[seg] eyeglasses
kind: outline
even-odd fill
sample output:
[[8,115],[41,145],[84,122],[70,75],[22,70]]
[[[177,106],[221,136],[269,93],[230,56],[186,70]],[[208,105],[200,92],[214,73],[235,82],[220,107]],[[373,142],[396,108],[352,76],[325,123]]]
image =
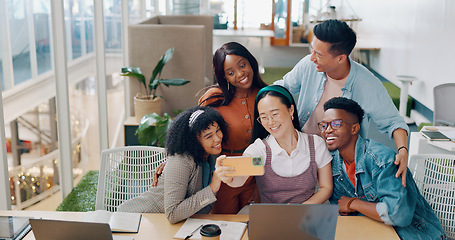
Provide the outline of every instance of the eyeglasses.
[[269,120],[270,117],[273,121],[275,121],[280,118],[280,114],[277,112],[275,113],[274,113],[270,116],[261,116],[257,118],[257,121],[261,124],[267,124]]
[[333,130],[339,129],[341,127],[341,123],[343,122],[345,123],[354,124],[358,122],[348,122],[344,121],[341,119],[336,119],[329,122],[320,122],[318,123],[318,127],[321,131],[325,131],[328,127],[330,125]]

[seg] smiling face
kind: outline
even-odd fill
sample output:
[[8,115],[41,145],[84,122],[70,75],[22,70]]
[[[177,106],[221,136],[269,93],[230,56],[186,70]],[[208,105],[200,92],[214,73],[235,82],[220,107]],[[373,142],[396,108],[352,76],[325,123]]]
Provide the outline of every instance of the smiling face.
[[312,62],[316,65],[316,70],[319,72],[325,72],[328,74],[332,72],[337,70],[337,69],[340,64],[341,59],[343,55],[334,56],[333,54],[329,52],[331,45],[330,43],[324,42],[314,37],[311,44],[311,56],[310,58]]
[[322,121],[328,123],[336,119],[340,119],[343,121],[339,129],[333,129],[329,123],[328,127],[323,131],[321,133],[323,137],[326,141],[328,149],[332,151],[337,149],[341,152],[346,149],[354,150],[357,139],[358,133],[360,126],[357,122],[356,116],[344,110],[340,109],[328,109],[324,112],[324,116]]
[[220,154],[222,149],[221,146],[222,141],[223,137],[223,134],[217,122],[212,123],[207,129],[201,131],[197,138],[203,148],[206,152],[208,154],[215,155]]
[[294,132],[294,126],[291,117],[294,112],[294,107],[292,104],[290,109],[284,104],[282,102],[280,98],[273,96],[267,95],[258,102],[257,106],[260,122],[267,132],[268,132],[277,139],[288,136]]
[[247,92],[252,86],[254,73],[252,68],[249,62],[246,58],[239,56],[231,54],[232,55],[226,55],[224,66],[225,77],[227,81],[235,87],[236,87],[236,93],[243,94]]

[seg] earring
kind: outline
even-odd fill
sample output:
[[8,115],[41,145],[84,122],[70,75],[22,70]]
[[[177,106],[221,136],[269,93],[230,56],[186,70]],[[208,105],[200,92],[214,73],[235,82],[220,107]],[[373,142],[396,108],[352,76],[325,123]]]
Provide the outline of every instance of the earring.
[[230,89],[229,88],[230,83],[228,81],[227,85],[228,93]]
[[291,116],[291,120],[294,120],[294,116]]

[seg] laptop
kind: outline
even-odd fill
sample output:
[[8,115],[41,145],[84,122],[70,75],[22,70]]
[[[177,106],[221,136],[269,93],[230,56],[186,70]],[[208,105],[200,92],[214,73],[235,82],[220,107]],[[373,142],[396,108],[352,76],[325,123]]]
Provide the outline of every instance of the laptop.
[[264,240],[287,239],[305,239],[314,240],[318,239],[325,240],[333,240],[335,237],[335,233],[338,214],[338,205],[334,204],[251,204],[249,211],[249,222],[248,231],[250,240]]
[[80,239],[89,240],[111,240],[113,239],[111,230],[109,224],[101,223],[86,222],[68,221],[55,220],[43,219],[30,219],[30,224],[34,235],[36,240],[82,240]]
[[29,222],[29,217],[13,216],[0,216],[0,239],[21,239],[28,234],[28,233],[31,229]]

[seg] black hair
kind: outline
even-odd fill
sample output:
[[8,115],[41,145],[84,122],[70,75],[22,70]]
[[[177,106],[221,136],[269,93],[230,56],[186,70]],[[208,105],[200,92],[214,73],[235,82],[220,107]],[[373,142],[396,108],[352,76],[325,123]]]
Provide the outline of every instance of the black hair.
[[[195,163],[200,163],[204,161],[207,154],[197,138],[201,133],[203,131],[209,128],[212,124],[217,123],[223,135],[223,142],[227,141],[227,124],[222,116],[218,112],[218,111],[210,107],[195,106],[181,113],[176,117],[168,131],[165,145],[167,154],[169,155],[182,154],[187,154],[194,158]],[[197,117],[190,127],[189,121],[192,114],[199,109],[205,111]]]
[[331,44],[329,51],[332,55],[337,56],[343,54],[349,57],[356,43],[356,34],[354,30],[348,26],[345,22],[335,19],[330,19],[316,25],[313,30],[315,37],[320,40]]
[[[265,91],[257,95],[254,107],[254,122],[251,142],[253,142],[258,138],[263,139],[267,137],[270,133],[257,121],[258,116],[259,118],[258,107],[258,102],[262,99],[267,96],[272,96],[280,98],[281,102],[289,109],[292,106],[294,106],[293,120],[292,121],[294,128],[300,131],[300,125],[298,116],[297,109],[294,99],[291,97],[291,101],[285,96],[282,94],[276,91]],[[282,88],[289,93],[289,97],[290,96],[292,96],[287,89],[281,86],[277,85],[275,85]]]
[[246,59],[249,63],[253,71],[253,79],[252,88],[256,87],[259,89],[268,85],[262,80],[259,71],[259,66],[257,61],[255,58],[244,46],[237,42],[228,42],[223,45],[217,49],[213,57],[213,68],[217,85],[208,88],[217,87],[222,90],[222,94],[217,94],[210,97],[204,100],[200,105],[204,102],[210,99],[218,99],[208,105],[213,106],[224,106],[229,105],[236,92],[236,88],[227,81],[225,77],[224,64],[227,55],[234,55],[242,57]]
[[324,103],[324,111],[328,110],[329,109],[340,109],[344,110],[353,115],[357,117],[357,120],[360,125],[364,115],[364,111],[359,104],[355,101],[354,100],[343,97],[335,97],[331,99]]

